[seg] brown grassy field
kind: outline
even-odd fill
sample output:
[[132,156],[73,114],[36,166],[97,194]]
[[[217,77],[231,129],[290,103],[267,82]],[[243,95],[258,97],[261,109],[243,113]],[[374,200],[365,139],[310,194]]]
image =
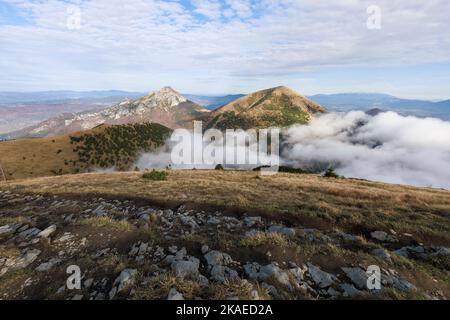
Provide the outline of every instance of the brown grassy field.
[[[302,175],[281,173],[273,176],[261,176],[254,172],[230,171],[194,171],[170,171],[167,181],[150,181],[142,178],[142,173],[95,173],[19,180],[0,185],[0,189],[8,189],[23,193],[37,193],[60,194],[79,196],[96,194],[107,197],[141,198],[148,202],[167,207],[175,207],[182,204],[187,206],[224,209],[238,214],[254,212],[288,223],[314,227],[338,227],[347,231],[367,236],[371,231],[378,230],[388,231],[392,229],[399,234],[410,233],[415,241],[430,245],[450,245],[450,192],[445,190],[397,185],[350,179],[333,179],[307,174]],[[407,235],[405,239],[406,243],[412,237]]]
[[[103,163],[103,168],[116,167],[130,169],[135,161],[134,153],[137,149],[141,150],[142,144],[149,145],[153,147],[161,144],[164,140],[164,135],[171,130],[157,124],[137,124],[133,125],[102,125],[93,129],[66,135],[44,138],[24,139],[5,141],[0,142],[0,165],[3,169],[7,180],[71,174],[82,172],[96,171]],[[85,159],[80,159],[80,151],[87,146],[86,139],[75,143],[71,139],[91,137],[88,151],[87,149]],[[129,131],[127,137],[123,133],[124,129]],[[0,180],[4,179],[0,171]],[[151,136],[147,141],[147,136]]]
[[5,172],[7,180],[44,176],[49,176],[53,175],[61,169],[63,174],[74,173],[74,168],[64,164],[68,161],[77,159],[77,155],[73,150],[73,146],[71,145],[69,136],[60,136],[51,138],[42,138],[18,140],[6,141],[0,142],[0,164]]

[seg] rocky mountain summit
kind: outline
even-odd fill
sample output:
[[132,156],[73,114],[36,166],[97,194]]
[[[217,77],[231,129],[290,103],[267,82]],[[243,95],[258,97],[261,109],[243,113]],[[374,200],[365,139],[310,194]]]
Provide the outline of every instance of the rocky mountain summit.
[[169,87],[165,87],[157,91],[153,92],[143,97],[136,100],[127,99],[110,107],[97,111],[88,111],[74,114],[68,113],[47,120],[34,126],[9,134],[9,138],[20,137],[41,137],[65,134],[91,129],[102,124],[118,125],[134,123],[158,123],[173,129],[181,127],[195,119],[202,116],[210,111],[188,100],[175,90]]
[[[437,299],[448,298],[449,291],[442,290],[449,285],[436,279],[434,283],[405,276],[401,266],[427,263],[433,259],[450,259],[450,250],[445,247],[427,247],[421,245],[402,247],[395,232],[373,231],[370,239],[333,229],[306,228],[300,225],[288,226],[279,221],[251,215],[239,217],[216,211],[194,210],[181,206],[176,209],[166,209],[150,206],[141,200],[105,199],[93,196],[74,197],[39,194],[25,194],[3,191],[0,195],[0,299],[84,299],[93,300],[116,299],[281,299],[416,298]],[[356,261],[352,255],[361,252],[381,267],[381,290],[370,290],[367,285],[369,275],[366,271],[369,266]],[[80,268],[81,285],[80,289],[69,289],[66,284],[68,267],[74,265]],[[342,256],[341,260],[326,259],[322,256],[312,257],[307,253],[320,248]],[[300,252],[294,248],[299,245],[303,248]]]

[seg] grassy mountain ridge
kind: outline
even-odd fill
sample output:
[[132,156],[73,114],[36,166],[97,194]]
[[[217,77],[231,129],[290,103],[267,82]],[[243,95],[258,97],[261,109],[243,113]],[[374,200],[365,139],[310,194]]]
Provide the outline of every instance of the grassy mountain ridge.
[[72,134],[46,138],[39,138],[4,141],[0,142],[0,163],[8,180],[42,176],[49,176],[85,172],[98,169],[114,167],[119,170],[125,170],[130,168],[141,151],[149,151],[158,146],[162,145],[167,136],[171,133],[170,129],[161,125],[152,123],[133,124],[112,126],[108,125],[101,125],[93,129]]

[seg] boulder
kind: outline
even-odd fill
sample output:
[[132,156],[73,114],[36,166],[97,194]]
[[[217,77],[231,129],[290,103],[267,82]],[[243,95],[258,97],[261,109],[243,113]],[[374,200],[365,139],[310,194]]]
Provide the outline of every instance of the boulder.
[[318,267],[310,263],[308,263],[308,271],[311,277],[315,284],[319,286],[319,288],[326,288],[331,286],[331,285],[337,281],[337,278],[333,275],[324,271],[323,271]]
[[167,300],[184,300],[184,299],[183,295],[174,288],[171,288],[171,290],[169,292]]
[[364,290],[368,289],[367,286],[368,275],[367,275],[366,271],[358,267],[350,268],[344,268],[346,267],[342,268],[342,269],[346,275],[353,283],[358,289]]
[[44,231],[39,232],[37,236],[41,238],[48,238],[52,233],[56,231],[56,225],[52,225],[43,230]]
[[198,259],[194,257],[190,257],[189,260],[185,261],[173,261],[171,265],[171,268],[174,273],[176,277],[183,278],[189,277],[192,278],[198,278],[199,274],[199,267],[200,263],[199,259]]

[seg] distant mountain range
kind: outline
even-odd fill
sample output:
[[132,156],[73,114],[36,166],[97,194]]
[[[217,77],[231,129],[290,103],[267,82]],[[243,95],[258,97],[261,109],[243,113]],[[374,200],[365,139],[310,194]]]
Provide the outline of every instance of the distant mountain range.
[[[5,133],[16,131],[35,125],[41,122],[54,117],[66,117],[70,114],[87,111],[96,112],[124,101],[135,100],[146,95],[146,93],[110,90],[108,91],[86,91],[82,92],[72,91],[53,91],[24,93],[16,92],[0,92],[0,139],[5,138]],[[436,102],[423,100],[403,99],[391,95],[374,93],[343,93],[327,95],[323,94],[308,96],[306,97],[331,111],[344,112],[352,110],[358,110],[367,111],[373,109],[378,109],[384,111],[394,111],[404,115],[412,115],[422,117],[435,117],[450,121],[450,100]],[[243,97],[243,94],[216,96],[186,94],[182,96],[191,102],[210,110],[214,110],[233,102]]]
[[397,97],[385,94],[369,93],[343,93],[341,94],[332,94],[326,95],[322,94],[309,96],[309,98],[325,107],[331,111],[340,111],[361,110],[366,111],[372,109],[380,109],[386,111],[394,111],[404,115],[412,115],[420,117],[435,117],[450,121],[450,100],[435,102],[423,100],[402,99]]
[[88,111],[77,113],[65,113],[32,126],[13,132],[7,134],[8,139],[28,137],[44,137],[65,134],[92,129],[102,124],[117,125],[141,123],[157,123],[173,129],[186,126],[184,125],[210,111],[195,103],[190,101],[168,86],[160,90],[153,92],[135,100],[127,99],[112,106],[100,110]]

